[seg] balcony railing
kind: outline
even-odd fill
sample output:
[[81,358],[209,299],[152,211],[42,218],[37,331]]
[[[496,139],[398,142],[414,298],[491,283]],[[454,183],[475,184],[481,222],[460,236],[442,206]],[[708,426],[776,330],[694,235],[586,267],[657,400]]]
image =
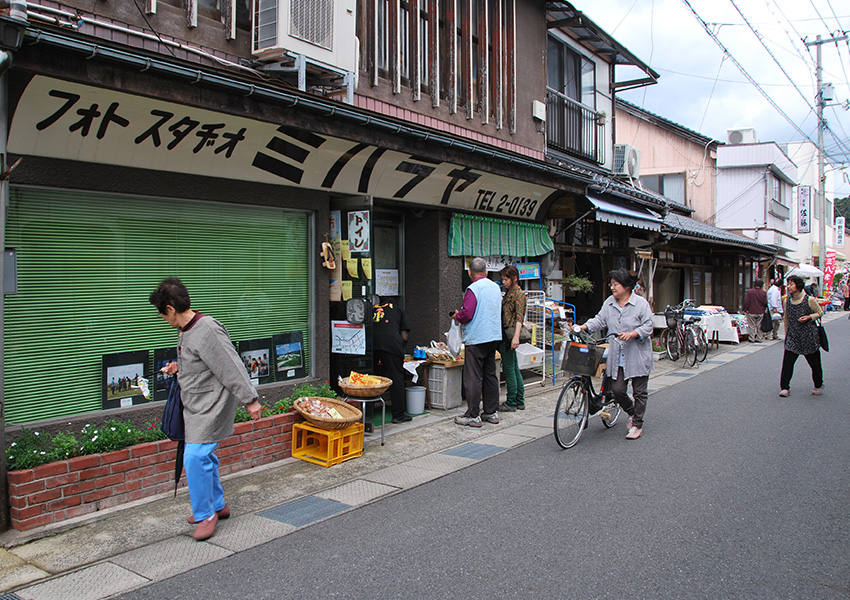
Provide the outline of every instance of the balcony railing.
[[547,112],[546,119],[547,143],[548,147],[561,152],[601,164],[605,163],[604,133],[605,125],[598,120],[598,115],[593,109],[589,108],[554,90],[547,88]]

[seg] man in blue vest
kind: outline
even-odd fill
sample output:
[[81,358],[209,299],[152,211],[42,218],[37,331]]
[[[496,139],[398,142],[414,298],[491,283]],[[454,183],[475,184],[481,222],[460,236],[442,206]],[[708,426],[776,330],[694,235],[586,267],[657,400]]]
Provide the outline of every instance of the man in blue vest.
[[[484,258],[475,258],[470,261],[468,273],[472,282],[466,290],[460,310],[453,312],[451,316],[463,326],[463,339],[465,346],[465,358],[463,376],[463,384],[468,406],[466,413],[455,418],[455,424],[473,427],[482,427],[482,420],[494,424],[498,424],[499,384],[495,358],[496,349],[502,338],[501,323],[501,292],[498,285],[487,277],[487,267]],[[479,415],[480,405],[483,400],[483,412]]]

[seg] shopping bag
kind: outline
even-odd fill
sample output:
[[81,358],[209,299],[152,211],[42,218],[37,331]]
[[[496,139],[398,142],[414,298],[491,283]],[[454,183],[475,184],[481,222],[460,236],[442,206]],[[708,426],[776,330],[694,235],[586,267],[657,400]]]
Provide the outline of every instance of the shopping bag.
[[765,333],[770,333],[773,327],[771,314],[769,308],[766,308],[765,312],[762,319],[760,326],[761,331]]
[[461,328],[458,322],[453,320],[449,331],[445,334],[447,337],[447,343],[449,350],[454,358],[457,358],[460,352],[462,341],[462,337]]
[[819,345],[825,352],[829,352],[829,344],[826,332],[819,319],[817,322],[817,326],[819,338]]

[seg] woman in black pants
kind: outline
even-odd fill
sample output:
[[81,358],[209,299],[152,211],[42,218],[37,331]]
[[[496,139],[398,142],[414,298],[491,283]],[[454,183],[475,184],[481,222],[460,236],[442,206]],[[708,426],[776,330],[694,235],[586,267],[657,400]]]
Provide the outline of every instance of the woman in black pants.
[[812,395],[821,395],[823,391],[823,372],[821,363],[819,335],[814,321],[824,314],[816,299],[804,293],[804,284],[801,277],[793,275],[787,278],[788,297],[786,301],[784,317],[785,333],[785,349],[780,380],[780,396],[787,397],[790,392],[790,382],[793,375],[794,365],[799,355],[804,355],[811,368],[814,387]]

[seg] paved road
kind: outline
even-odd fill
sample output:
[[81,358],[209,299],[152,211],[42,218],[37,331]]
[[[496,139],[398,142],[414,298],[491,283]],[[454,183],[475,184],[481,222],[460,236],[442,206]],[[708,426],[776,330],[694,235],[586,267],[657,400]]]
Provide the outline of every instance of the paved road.
[[650,399],[645,435],[635,443],[625,440],[625,424],[607,431],[595,420],[575,448],[562,452],[548,436],[437,480],[330,519],[264,545],[121,596],[125,600],[176,598],[190,599],[373,598],[848,598],[850,594],[850,476],[850,444],[847,420],[850,349],[839,341],[850,338],[850,321],[842,319],[829,325],[833,350],[824,356],[827,392],[821,397],[812,396],[808,365],[799,360],[790,398],[778,398],[778,374],[783,350],[779,343],[656,393]]

